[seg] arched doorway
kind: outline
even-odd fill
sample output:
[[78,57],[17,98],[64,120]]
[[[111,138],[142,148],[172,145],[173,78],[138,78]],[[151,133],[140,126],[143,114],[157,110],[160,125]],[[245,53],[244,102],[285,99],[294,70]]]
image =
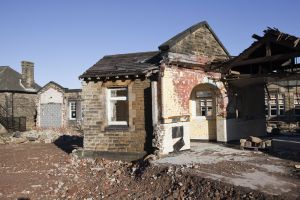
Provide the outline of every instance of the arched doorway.
[[196,85],[193,89],[190,96],[189,107],[191,119],[190,120],[190,140],[207,140],[212,141],[217,140],[217,121],[216,117],[217,109],[217,95],[220,93],[218,88],[215,85],[207,83]]

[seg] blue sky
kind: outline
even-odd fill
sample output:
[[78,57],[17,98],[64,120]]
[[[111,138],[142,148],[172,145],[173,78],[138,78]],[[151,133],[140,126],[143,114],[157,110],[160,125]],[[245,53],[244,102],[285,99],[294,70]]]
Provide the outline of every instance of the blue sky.
[[148,1],[144,0],[102,0],[25,0],[0,0],[0,65],[9,66],[20,72],[20,60],[28,60],[35,63],[35,80],[42,86],[52,80],[70,88],[79,88],[81,84],[77,77],[106,54],[113,54],[156,50],[159,45],[173,36],[194,24],[204,20],[208,22],[224,45],[232,55],[237,55],[254,41],[250,38],[253,33],[260,34],[267,26],[279,28],[281,31],[300,36],[299,15],[300,1],[294,0],[286,1],[256,0],[249,1],[243,0],[229,0],[225,1],[217,0],[204,1],[198,0],[154,0]]

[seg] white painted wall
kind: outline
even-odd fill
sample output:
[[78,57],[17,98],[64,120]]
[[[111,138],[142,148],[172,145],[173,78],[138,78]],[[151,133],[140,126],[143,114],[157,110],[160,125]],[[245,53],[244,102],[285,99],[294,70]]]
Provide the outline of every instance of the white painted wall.
[[174,151],[173,146],[180,138],[172,138],[172,127],[179,126],[183,126],[184,134],[183,133],[183,138],[185,145],[179,150],[185,150],[190,149],[190,143],[189,124],[188,122],[177,122],[179,123],[167,124],[161,124],[162,128],[164,133],[162,134],[163,136],[163,147],[162,154],[167,154]]
[[49,89],[40,94],[40,104],[55,103],[59,103],[63,104],[63,93],[59,91],[54,89],[55,88],[49,88]]

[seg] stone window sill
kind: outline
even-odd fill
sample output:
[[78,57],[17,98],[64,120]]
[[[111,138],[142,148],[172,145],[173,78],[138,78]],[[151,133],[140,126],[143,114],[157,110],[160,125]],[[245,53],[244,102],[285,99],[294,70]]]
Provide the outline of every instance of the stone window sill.
[[117,131],[129,131],[129,127],[126,125],[110,125],[106,127],[105,126],[105,131],[112,131],[110,132]]

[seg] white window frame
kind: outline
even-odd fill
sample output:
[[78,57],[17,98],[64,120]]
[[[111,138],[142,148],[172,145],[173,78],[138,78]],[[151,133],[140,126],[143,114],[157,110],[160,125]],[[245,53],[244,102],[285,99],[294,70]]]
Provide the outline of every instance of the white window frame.
[[[76,118],[72,117],[72,111],[73,111],[77,112],[76,111],[77,106],[76,103],[77,105],[76,101],[69,101],[69,120],[76,120],[77,118],[77,113],[76,113],[76,117],[74,117]],[[76,110],[72,109],[74,105],[75,109]]]
[[[213,117],[215,110],[214,105],[214,97],[212,92],[210,91],[202,91],[200,90],[195,92],[195,98],[192,102],[192,116],[194,116],[194,118],[201,119],[209,119]],[[197,115],[197,113],[196,108],[197,110],[196,100],[200,101],[200,110],[202,106],[201,105],[202,101],[204,104],[204,106],[206,115]],[[207,115],[208,111],[207,101],[211,101],[212,106],[211,104],[212,109],[211,112],[212,112],[211,115]],[[198,97],[197,98],[196,93],[199,92],[207,93],[207,96],[202,97]]]
[[300,110],[300,94],[296,93],[294,93],[294,115],[296,116],[300,116],[300,114],[296,114],[296,107],[298,107],[297,110]]
[[[128,88],[126,87],[122,87],[118,88],[107,88],[107,113],[108,125],[128,125],[128,122],[126,121],[111,121],[112,114],[111,111],[111,101],[128,101]],[[127,96],[116,97],[112,97],[111,94],[112,91],[116,91],[117,90],[126,90],[127,92]]]
[[[270,94],[270,98],[268,100],[268,97],[266,103],[268,103],[267,107],[268,109],[268,115],[269,117],[284,116],[285,114],[285,98],[284,94],[278,93],[274,93],[274,92]],[[275,109],[276,113],[277,114],[273,115],[271,114],[273,109],[274,111]],[[283,110],[283,113],[279,112],[282,110]],[[280,103],[281,100],[284,103]],[[274,103],[270,103],[273,101],[274,101]],[[272,97],[273,96],[275,97]],[[273,108],[272,107],[273,105]]]

